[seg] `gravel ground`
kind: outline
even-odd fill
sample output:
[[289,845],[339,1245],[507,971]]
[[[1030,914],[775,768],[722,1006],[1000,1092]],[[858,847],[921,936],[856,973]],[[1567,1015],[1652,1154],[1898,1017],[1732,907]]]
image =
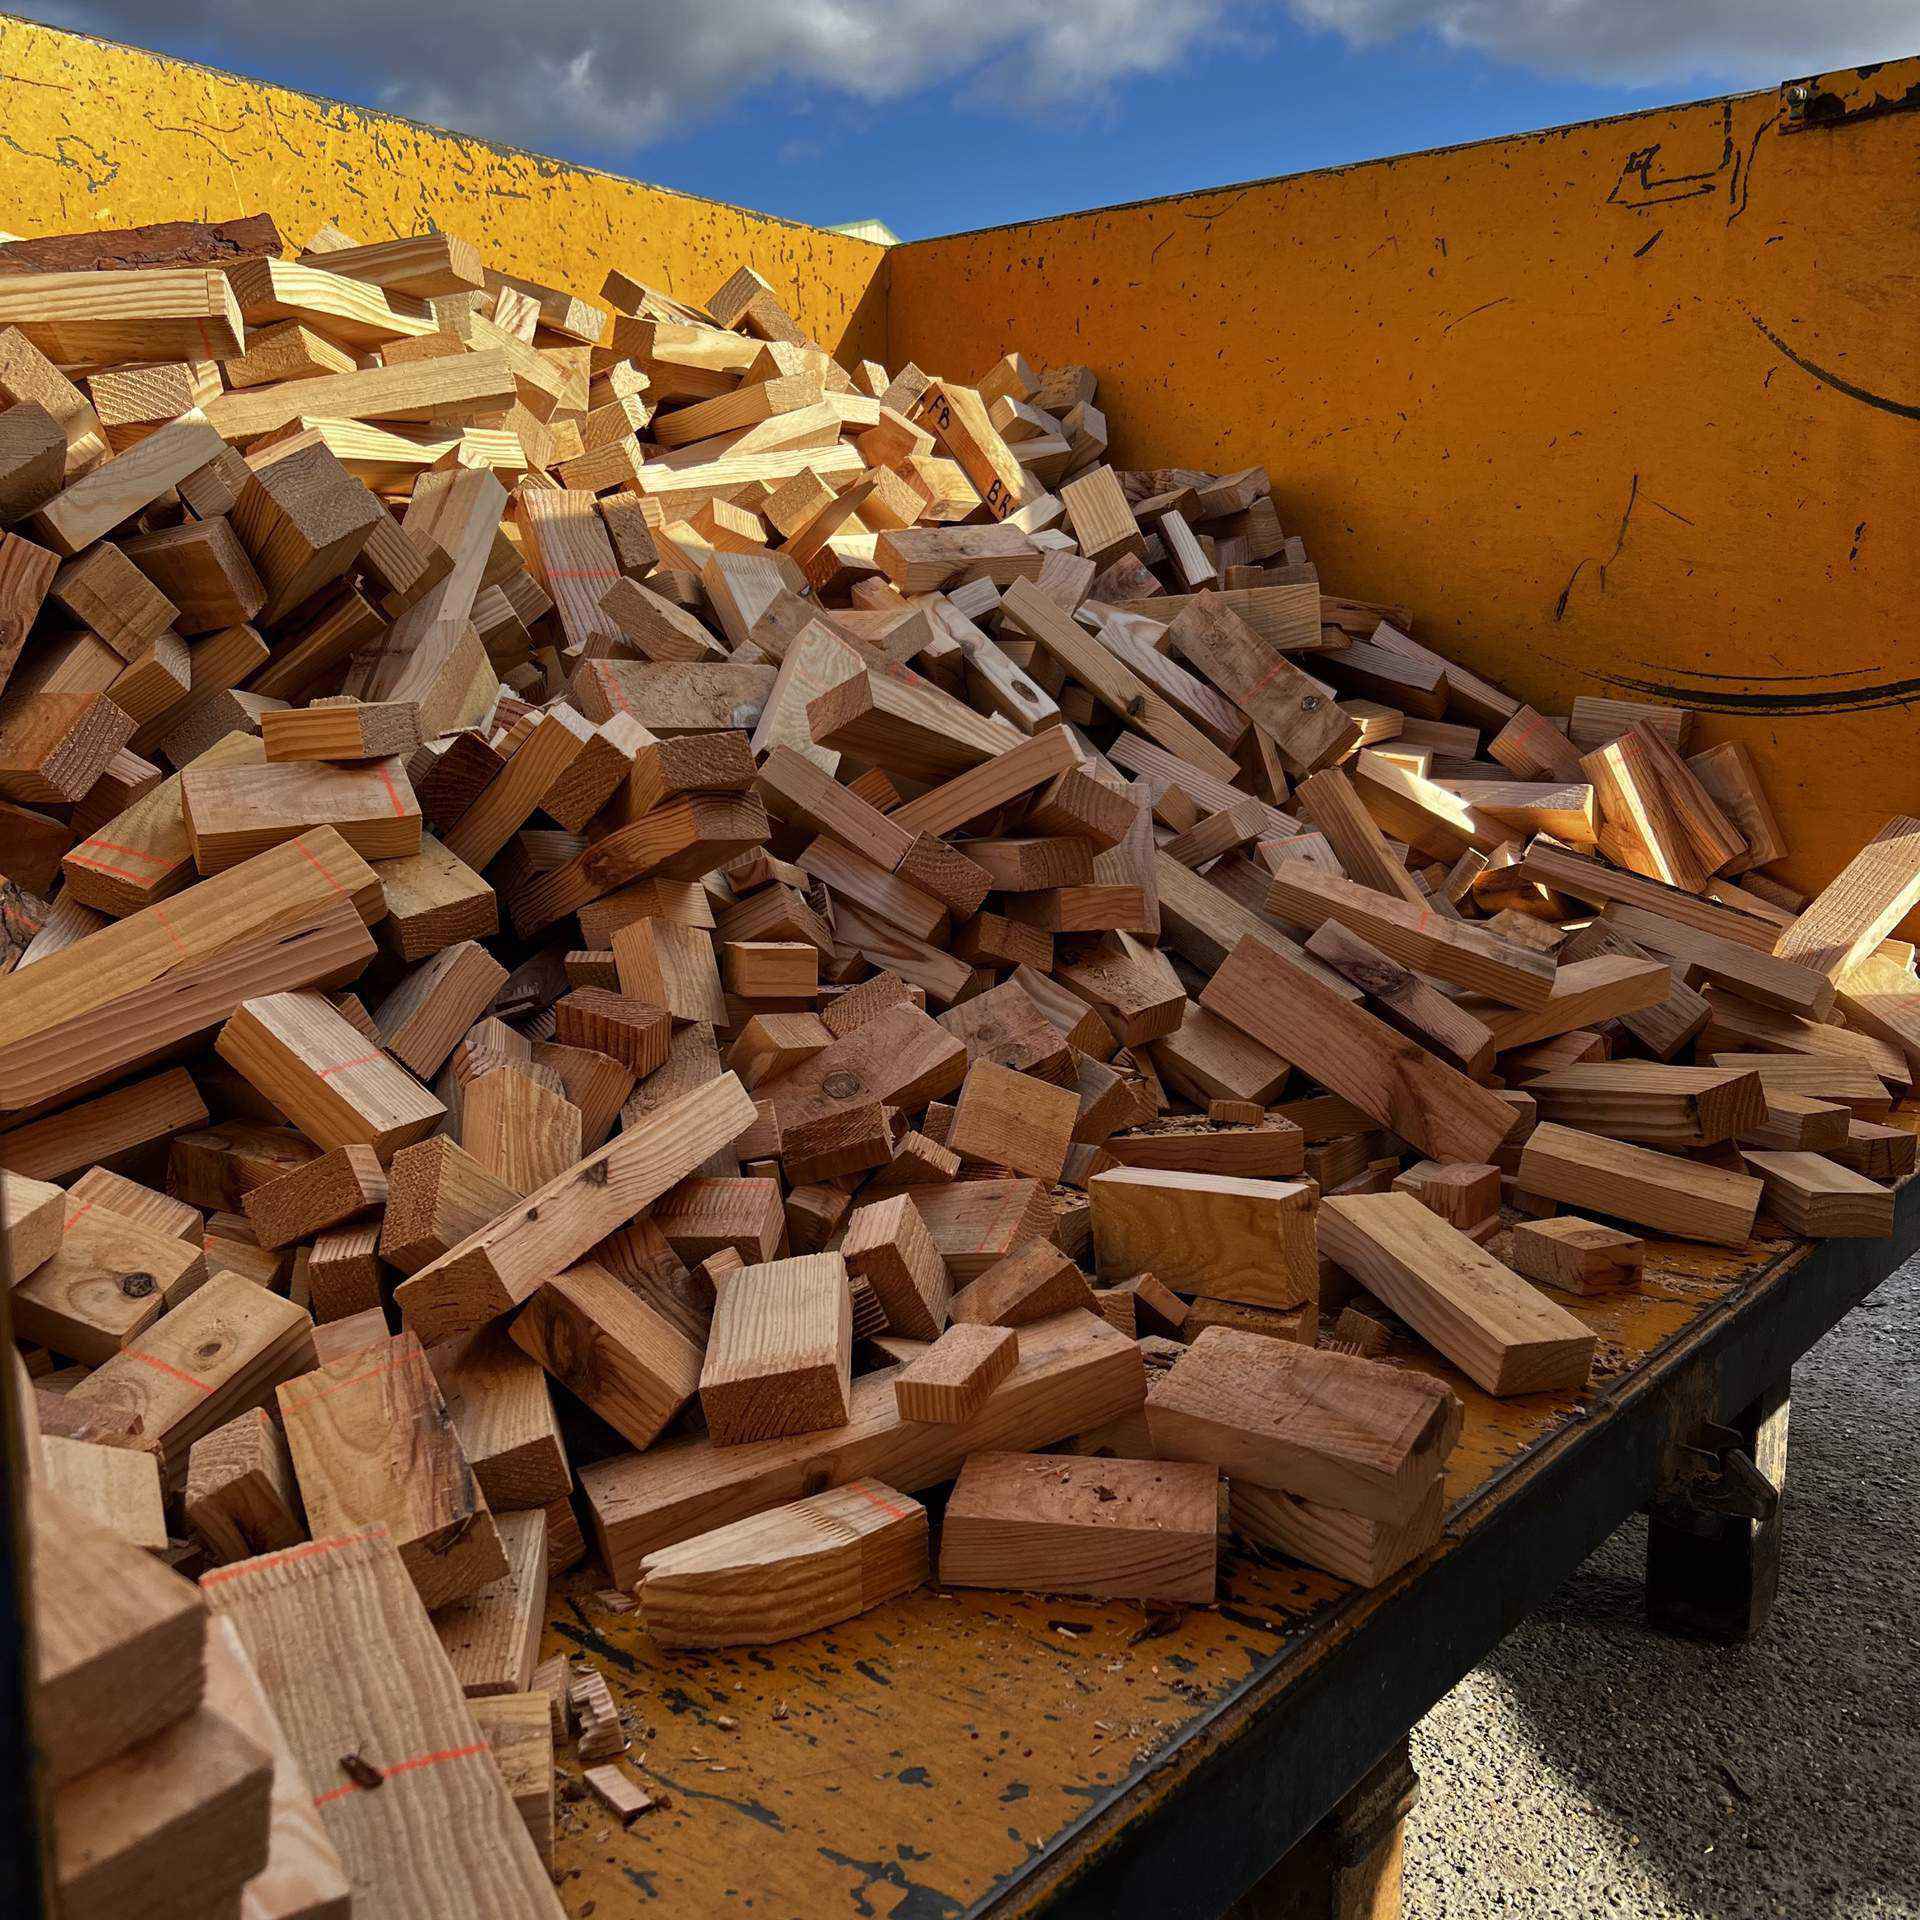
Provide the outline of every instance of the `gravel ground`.
[[1766,1633],[1746,1649],[1714,1649],[1651,1633],[1642,1620],[1645,1521],[1624,1527],[1413,1732],[1413,1757],[1424,1787],[1407,1832],[1406,1911],[1412,1920],[1476,1920],[1491,1913],[1535,1920],[1622,1916],[1724,1920],[1920,1920],[1920,1259],[1889,1280],[1794,1370],[1781,1592]]

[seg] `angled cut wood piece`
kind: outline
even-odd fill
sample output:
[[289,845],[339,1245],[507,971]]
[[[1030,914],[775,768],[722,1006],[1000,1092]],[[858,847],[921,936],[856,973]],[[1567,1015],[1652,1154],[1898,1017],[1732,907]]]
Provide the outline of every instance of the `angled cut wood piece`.
[[1676,1147],[1711,1145],[1741,1136],[1766,1123],[1768,1105],[1759,1075],[1751,1071],[1628,1060],[1578,1063],[1525,1079],[1524,1089],[1534,1099],[1540,1118],[1616,1138]]
[[[398,1553],[378,1527],[217,1570],[201,1583],[214,1611],[232,1622],[263,1684],[353,1888],[355,1920],[417,1920],[424,1914],[486,1913],[492,1920],[561,1920],[562,1909]],[[378,1788],[365,1787],[354,1761],[387,1775]]]
[[1894,1190],[1815,1152],[1743,1150],[1741,1158],[1764,1183],[1763,1204],[1794,1233],[1807,1238],[1850,1237],[1890,1238],[1894,1231]]
[[851,1293],[845,1260],[834,1252],[744,1266],[720,1284],[700,1380],[701,1402],[713,1443],[722,1446],[812,1432],[845,1425],[850,1413]]
[[1409,1193],[1327,1198],[1322,1204],[1318,1232],[1321,1251],[1354,1277],[1486,1391],[1499,1396],[1581,1386],[1587,1380],[1597,1337],[1562,1307],[1549,1300]]
[[1088,1183],[1096,1267],[1102,1282],[1116,1285],[1148,1271],[1176,1292],[1291,1310],[1317,1298],[1314,1238],[1315,1189],[1306,1183],[1132,1166],[1099,1173]]
[[1404,1523],[1422,1506],[1459,1438],[1462,1404],[1445,1385],[1429,1376],[1217,1325],[1206,1329],[1150,1388],[1145,1417],[1159,1459],[1209,1461],[1229,1475],[1388,1522]]
[[1070,1455],[982,1453],[969,1458],[947,1502],[942,1527],[938,1578],[946,1585],[1207,1605],[1214,1600],[1218,1549],[1218,1469],[1206,1462],[1116,1459]]
[[1510,1257],[1516,1269],[1528,1278],[1561,1291],[1582,1295],[1599,1293],[1637,1282],[1644,1268],[1644,1243],[1638,1236],[1572,1215],[1559,1215],[1547,1220],[1517,1220],[1510,1237]]
[[862,1476],[846,1484],[703,1533],[640,1559],[638,1596],[642,1621],[655,1641],[664,1646],[709,1647],[774,1644],[849,1619],[911,1591],[929,1576],[927,1512],[919,1502],[878,1480]]
[[1774,954],[1836,979],[1870,954],[1920,899],[1920,819],[1898,816],[1891,818],[1779,937]]

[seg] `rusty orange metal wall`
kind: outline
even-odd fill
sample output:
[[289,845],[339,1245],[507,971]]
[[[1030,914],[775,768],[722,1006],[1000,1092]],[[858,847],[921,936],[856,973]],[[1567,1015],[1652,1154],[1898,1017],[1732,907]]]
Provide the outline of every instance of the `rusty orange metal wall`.
[[891,254],[889,361],[971,376],[1006,349],[1094,366],[1121,463],[1270,468],[1283,524],[1302,533],[1330,589],[1413,606],[1421,633],[1553,712],[1584,690],[1703,708],[1701,739],[1743,738],[1761,754],[1795,849],[1782,874],[1803,885],[1825,876],[1891,811],[1920,812],[1920,766],[1908,703],[1920,694],[1920,537],[1920,110],[1920,60],[1824,78],[1812,96],[1818,130],[1783,131],[1784,95],[1770,91],[1448,150],[904,246]]
[[744,261],[761,271],[820,342],[852,359],[883,351],[884,247],[84,36],[0,17],[0,225],[28,236],[183,218],[219,219],[267,211],[295,247],[329,219],[366,243],[438,227],[475,241],[491,264],[593,298],[608,267],[617,266],[682,298],[701,303]]

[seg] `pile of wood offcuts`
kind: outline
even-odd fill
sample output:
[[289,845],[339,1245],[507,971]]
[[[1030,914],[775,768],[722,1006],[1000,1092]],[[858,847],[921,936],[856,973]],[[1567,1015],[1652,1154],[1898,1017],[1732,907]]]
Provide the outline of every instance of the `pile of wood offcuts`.
[[551,1914],[555,1782],[630,1821],[653,1805],[592,1660],[536,1662],[549,1579],[587,1558],[664,1646],[751,1645],[816,1630],[935,1582],[1191,1605],[1213,1599],[1223,1532],[1371,1586],[1435,1542],[1465,1393],[1580,1393],[1597,1347],[1580,1298],[1638,1283],[1645,1235],[1745,1247],[1762,1212],[1793,1235],[1886,1235],[1914,1137],[1888,1120],[1920,1061],[1920,982],[1895,926],[1920,897],[1920,820],[1893,819],[1810,901],[1769,875],[1787,850],[1748,752],[1695,739],[1689,712],[1589,697],[1544,716],[1422,643],[1403,610],[1329,595],[1257,468],[1226,474],[1116,466],[1088,368],[838,366],[746,268],[694,309],[614,270],[593,302],[497,271],[444,233],[363,245],[329,228],[295,254],[263,218],[0,247],[0,1225],[31,1489],[40,1697],[63,1916]]

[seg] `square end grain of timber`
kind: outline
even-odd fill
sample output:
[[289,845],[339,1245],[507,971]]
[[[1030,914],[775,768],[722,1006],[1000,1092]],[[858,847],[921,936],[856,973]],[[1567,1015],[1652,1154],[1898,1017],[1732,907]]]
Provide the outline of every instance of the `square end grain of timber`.
[[1120,1284],[1148,1271],[1176,1292],[1291,1310],[1317,1298],[1314,1217],[1316,1188],[1305,1183],[1124,1166],[1097,1175],[1088,1183],[1097,1276],[1106,1284]]
[[399,1149],[430,1134],[445,1117],[445,1107],[380,1048],[373,1045],[317,992],[271,994],[243,1002],[219,1033],[215,1051],[324,1151],[356,1144],[370,1145],[384,1162]]
[[1761,1180],[1709,1164],[1582,1132],[1556,1123],[1542,1123],[1521,1148],[1518,1190],[1622,1219],[1677,1237],[1741,1248],[1750,1238],[1763,1189]]
[[646,1077],[666,1062],[672,1031],[672,1017],[665,1008],[596,986],[576,990],[555,1003],[555,1037],[560,1043],[605,1053],[629,1066],[638,1077]]
[[496,1526],[448,1414],[441,1391],[416,1335],[405,1331],[284,1384],[276,1391],[289,1451],[311,1531],[319,1539],[378,1523],[385,1526],[429,1611],[505,1577],[509,1564]]
[[1387,1522],[1405,1523],[1427,1499],[1459,1437],[1464,1409],[1450,1388],[1427,1375],[1225,1327],[1209,1327],[1149,1389],[1145,1414],[1157,1458],[1211,1462],[1228,1475]]
[[841,1427],[850,1421],[851,1289],[845,1262],[839,1254],[816,1254],[744,1267],[720,1284],[700,1382],[700,1397],[713,1444],[725,1446]]
[[668,1647],[766,1646],[839,1623],[910,1592],[929,1576],[927,1511],[919,1502],[877,1479],[861,1478],[648,1554],[640,1564],[639,1602],[642,1621],[653,1640]]
[[944,1262],[910,1195],[900,1194],[859,1207],[850,1215],[839,1251],[851,1277],[865,1281],[886,1314],[889,1331],[904,1338],[937,1340],[947,1321],[952,1285]]
[[965,1159],[996,1165],[1050,1183],[1059,1180],[1079,1111],[1078,1094],[986,1060],[975,1060],[966,1075],[945,1144]]
[[1598,1338],[1564,1308],[1552,1302],[1409,1193],[1327,1198],[1320,1208],[1318,1242],[1321,1252],[1362,1284],[1486,1392],[1499,1396],[1585,1385]]
[[969,1418],[1018,1362],[1018,1333],[1009,1327],[962,1324],[950,1327],[894,1379],[895,1399],[902,1420],[949,1424]]
[[1291,961],[1249,934],[1231,952],[1201,994],[1201,1004],[1413,1144],[1427,1157],[1488,1165],[1518,1121],[1518,1115],[1491,1090],[1476,1083],[1362,1009],[1347,1002]]
[[182,811],[194,863],[201,876],[216,874],[320,825],[332,826],[363,861],[378,861],[419,855],[422,842],[422,816],[400,756],[357,764],[287,761],[252,765],[188,766],[179,774]]
[[1510,1237],[1509,1256],[1515,1269],[1533,1281],[1575,1295],[1594,1295],[1637,1283],[1644,1269],[1645,1243],[1640,1237],[1570,1214],[1545,1220],[1516,1222]]
[[1207,1463],[1011,1453],[979,1453],[968,1460],[949,1498],[942,1527],[938,1579],[944,1585],[1207,1605],[1215,1599],[1218,1532],[1218,1469]]

